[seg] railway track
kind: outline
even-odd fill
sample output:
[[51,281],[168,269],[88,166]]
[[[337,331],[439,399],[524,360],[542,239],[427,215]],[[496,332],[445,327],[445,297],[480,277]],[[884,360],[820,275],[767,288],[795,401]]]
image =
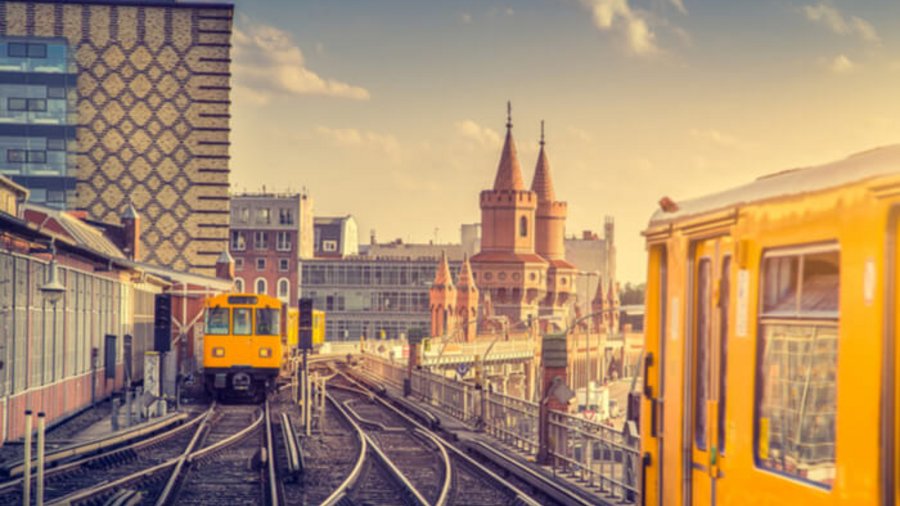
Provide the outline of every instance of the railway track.
[[[72,495],[79,491],[117,480],[139,470],[158,465],[182,452],[191,437],[192,431],[203,419],[205,414],[196,417],[186,423],[128,444],[110,449],[102,450],[98,453],[77,456],[71,461],[64,461],[46,469],[44,499],[48,504]],[[0,505],[16,505],[22,503],[22,478],[14,478],[0,485]]]
[[406,504],[450,505],[478,505],[539,504],[513,485],[478,463],[417,421],[365,389],[362,385],[345,376],[340,376],[329,384],[332,397],[350,423],[360,426],[376,454],[381,453],[383,466],[370,459],[357,486],[349,488],[347,496],[355,504],[397,504],[399,496],[396,491],[385,490],[385,485],[391,481],[401,484],[405,481],[408,485],[404,498]]

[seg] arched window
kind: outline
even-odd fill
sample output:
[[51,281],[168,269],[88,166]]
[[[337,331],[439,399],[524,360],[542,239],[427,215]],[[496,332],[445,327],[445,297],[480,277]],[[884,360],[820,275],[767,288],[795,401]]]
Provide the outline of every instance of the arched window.
[[259,294],[267,295],[267,283],[265,278],[257,278],[255,282],[256,288],[256,293]]
[[526,217],[521,215],[519,223],[519,235],[522,237],[527,237],[528,233],[528,222]]
[[241,278],[237,278],[234,280],[234,284],[235,292],[239,293],[243,293],[244,291],[244,280]]
[[288,301],[290,298],[290,284],[288,278],[280,278],[278,281],[278,287],[277,294],[278,298],[284,301]]

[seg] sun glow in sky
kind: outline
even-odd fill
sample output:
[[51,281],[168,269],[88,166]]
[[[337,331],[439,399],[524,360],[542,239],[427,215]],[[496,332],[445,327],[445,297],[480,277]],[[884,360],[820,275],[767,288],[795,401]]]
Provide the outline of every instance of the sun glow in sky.
[[478,193],[492,185],[500,153],[507,99],[513,102],[513,131],[526,181],[530,183],[536,159],[541,119],[546,120],[547,146],[557,197],[568,202],[567,235],[580,235],[582,230],[602,231],[603,215],[616,216],[619,279],[643,282],[646,256],[640,234],[662,195],[678,201],[744,183],[766,173],[839,159],[855,152],[900,141],[900,2],[883,0],[605,0],[429,1],[237,0],[233,56],[232,182],[235,190],[310,190],[318,215],[355,215],[364,241],[373,228],[380,240],[457,242],[460,224],[479,222]]

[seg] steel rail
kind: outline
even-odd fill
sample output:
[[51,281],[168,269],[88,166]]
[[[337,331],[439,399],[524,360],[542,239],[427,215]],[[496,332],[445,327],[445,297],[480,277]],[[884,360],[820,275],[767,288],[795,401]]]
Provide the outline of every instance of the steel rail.
[[[183,420],[189,416],[185,412],[168,416],[155,422],[141,425],[104,438],[79,443],[58,449],[47,454],[45,460],[45,466],[50,466],[55,462],[79,456],[103,451],[109,448],[137,439]],[[8,467],[2,468],[8,477],[21,476],[24,472],[24,460],[18,460]]]
[[[138,450],[177,435],[201,421],[205,415],[201,414],[185,423],[167,431],[155,435],[115,449],[85,456],[76,460],[47,468],[45,472],[46,477],[54,476],[111,456],[121,452],[132,450]],[[4,483],[0,486],[0,493],[4,493],[13,488],[20,487],[24,478],[20,477]]]
[[322,506],[336,506],[345,496],[349,488],[355,485],[360,475],[368,450],[368,441],[361,427],[353,421],[350,415],[344,411],[337,400],[333,398],[330,393],[326,393],[326,397],[333,407],[347,419],[357,434],[360,445],[360,449],[357,461],[345,480],[323,501]]
[[[516,486],[476,461],[461,450],[457,448],[410,416],[380,397],[375,396],[375,399],[423,432],[432,435],[435,440],[440,442],[441,446],[443,447],[455,456],[486,475],[499,484],[516,495],[518,503],[530,506],[542,506],[536,501]],[[360,383],[345,373],[340,374],[349,381],[360,386]]]
[[216,406],[215,401],[208,411],[201,426],[197,429],[188,445],[182,455],[177,458],[177,462],[163,490],[157,500],[156,505],[164,504],[175,488],[179,476],[185,464],[186,459],[191,453],[208,424],[211,414]]
[[271,417],[269,401],[266,399],[264,411],[265,423],[266,450],[265,448],[267,466],[269,497],[269,502],[270,506],[279,506],[278,480],[275,465],[275,460],[274,447],[272,433]]
[[416,427],[414,432],[425,438],[437,447],[441,455],[445,471],[443,483],[440,493],[433,506],[445,506],[449,497],[449,493],[452,485],[452,464],[446,448],[433,434]]
[[287,452],[288,468],[291,474],[294,475],[303,471],[302,460],[300,454],[301,450],[296,439],[296,434],[291,423],[289,415],[282,411],[281,416],[282,435],[283,443]]
[[[83,489],[48,503],[51,505],[69,505],[104,493],[108,491],[154,474],[159,471],[168,467],[176,467],[179,463],[182,457],[175,457],[175,458],[125,476],[116,480]],[[189,446],[197,439],[197,435],[201,432],[206,421],[214,410],[215,404],[202,414],[189,422],[174,430],[160,435],[161,436],[170,436],[195,424],[200,424],[195,433]],[[76,462],[75,465],[87,462]]]

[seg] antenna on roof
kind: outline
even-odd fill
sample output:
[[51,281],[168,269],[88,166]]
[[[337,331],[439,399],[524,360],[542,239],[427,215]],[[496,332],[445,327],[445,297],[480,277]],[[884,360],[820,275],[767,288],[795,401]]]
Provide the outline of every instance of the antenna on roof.
[[511,129],[512,125],[511,118],[511,101],[507,100],[507,121],[506,125],[507,129]]

